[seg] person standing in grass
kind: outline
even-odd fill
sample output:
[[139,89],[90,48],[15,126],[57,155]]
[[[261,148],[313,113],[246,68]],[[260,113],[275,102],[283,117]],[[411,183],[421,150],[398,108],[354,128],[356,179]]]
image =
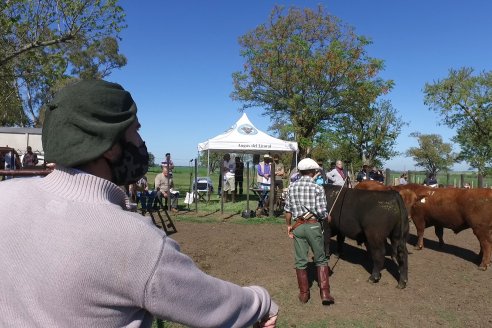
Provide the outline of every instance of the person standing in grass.
[[328,220],[327,203],[323,187],[315,183],[313,179],[316,173],[320,168],[314,159],[306,158],[299,162],[298,169],[302,177],[298,180],[290,184],[284,208],[287,227],[287,233],[289,237],[294,240],[295,262],[296,273],[300,292],[298,297],[301,303],[307,303],[310,298],[309,286],[307,269],[308,259],[308,253],[310,248],[314,256],[314,261],[316,266],[321,299],[323,305],[329,305],[334,303],[334,298],[330,295],[329,274],[328,259],[325,254],[323,233],[321,229],[320,221],[324,220]]
[[[137,182],[147,172],[149,157],[144,141],[140,137],[136,106],[130,94],[119,85],[100,80],[82,80],[61,89],[47,107],[42,136],[46,160],[57,164],[55,170],[44,178],[18,179],[0,183],[0,207],[5,214],[0,222],[0,327],[151,327],[154,317],[183,324],[190,327],[247,327],[255,324],[259,327],[275,327],[278,307],[265,289],[257,286],[243,287],[210,276],[201,271],[189,257],[180,252],[178,244],[153,225],[150,218],[126,211],[126,194],[119,187]],[[20,206],[11,199],[19,199],[30,206]]]
[[235,157],[235,188],[236,192],[239,196],[243,194],[243,185],[244,167],[244,163],[242,162],[240,157]]
[[230,154],[224,154],[221,169],[223,179],[222,190],[224,201],[227,202],[228,200],[228,196],[229,190],[231,193],[231,201],[235,203],[235,196],[236,192],[235,187],[235,178],[236,162],[231,158]]

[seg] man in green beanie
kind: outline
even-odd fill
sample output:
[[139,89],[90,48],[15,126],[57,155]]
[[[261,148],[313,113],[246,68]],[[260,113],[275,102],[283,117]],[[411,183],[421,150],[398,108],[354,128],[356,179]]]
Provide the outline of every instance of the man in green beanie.
[[[257,286],[243,287],[211,277],[200,271],[190,258],[179,252],[179,246],[161,230],[156,228],[148,218],[126,210],[126,195],[118,186],[136,182],[147,172],[148,152],[138,131],[140,126],[137,116],[137,108],[130,94],[117,84],[99,81],[80,81],[62,89],[48,106],[42,136],[46,161],[56,163],[56,169],[45,178],[15,179],[0,183],[0,207],[3,213],[10,213],[0,220],[0,310],[0,326],[53,327],[152,327],[153,317],[178,322],[191,327],[244,327],[256,324],[260,327],[275,327],[278,308],[265,289]],[[22,199],[30,207],[19,207],[11,199]]]

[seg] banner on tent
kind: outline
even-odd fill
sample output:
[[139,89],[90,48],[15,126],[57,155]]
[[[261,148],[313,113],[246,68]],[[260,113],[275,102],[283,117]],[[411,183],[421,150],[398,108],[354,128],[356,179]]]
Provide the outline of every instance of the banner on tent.
[[272,147],[272,145],[270,144],[243,144],[239,143],[238,146],[240,148],[247,148],[264,149],[271,149]]

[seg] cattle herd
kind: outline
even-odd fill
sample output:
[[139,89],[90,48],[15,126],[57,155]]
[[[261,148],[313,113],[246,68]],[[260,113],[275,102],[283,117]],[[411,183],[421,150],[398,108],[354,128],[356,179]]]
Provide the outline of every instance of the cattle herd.
[[[398,288],[405,288],[408,278],[408,252],[406,246],[409,235],[409,220],[413,221],[417,231],[417,243],[414,247],[419,250],[424,248],[423,237],[425,228],[434,226],[440,245],[444,245],[443,234],[444,228],[450,229],[457,233],[470,227],[480,243],[479,270],[486,270],[491,263],[492,247],[492,189],[433,188],[417,184],[410,184],[395,186],[385,186],[375,181],[364,181],[356,185],[354,189],[342,188],[335,186],[324,186],[331,217],[330,227],[333,235],[337,233],[338,249],[341,250],[345,236],[355,240],[360,244],[364,243],[373,263],[373,268],[369,281],[378,282],[381,276],[380,271],[383,269],[386,251],[386,242],[389,238],[391,246],[391,254],[399,268],[399,276]],[[325,248],[328,253],[329,239],[325,238]]]

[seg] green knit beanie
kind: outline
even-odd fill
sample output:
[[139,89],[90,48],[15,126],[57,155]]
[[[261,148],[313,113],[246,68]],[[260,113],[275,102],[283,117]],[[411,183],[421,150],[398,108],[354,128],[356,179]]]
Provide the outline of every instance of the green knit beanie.
[[135,121],[137,108],[129,92],[125,91],[119,84],[112,83],[101,80],[82,80],[60,90],[49,105],[45,117],[42,133],[42,141],[46,161],[56,163],[68,167],[75,167],[89,162],[99,157],[108,150],[121,138],[128,127]]

